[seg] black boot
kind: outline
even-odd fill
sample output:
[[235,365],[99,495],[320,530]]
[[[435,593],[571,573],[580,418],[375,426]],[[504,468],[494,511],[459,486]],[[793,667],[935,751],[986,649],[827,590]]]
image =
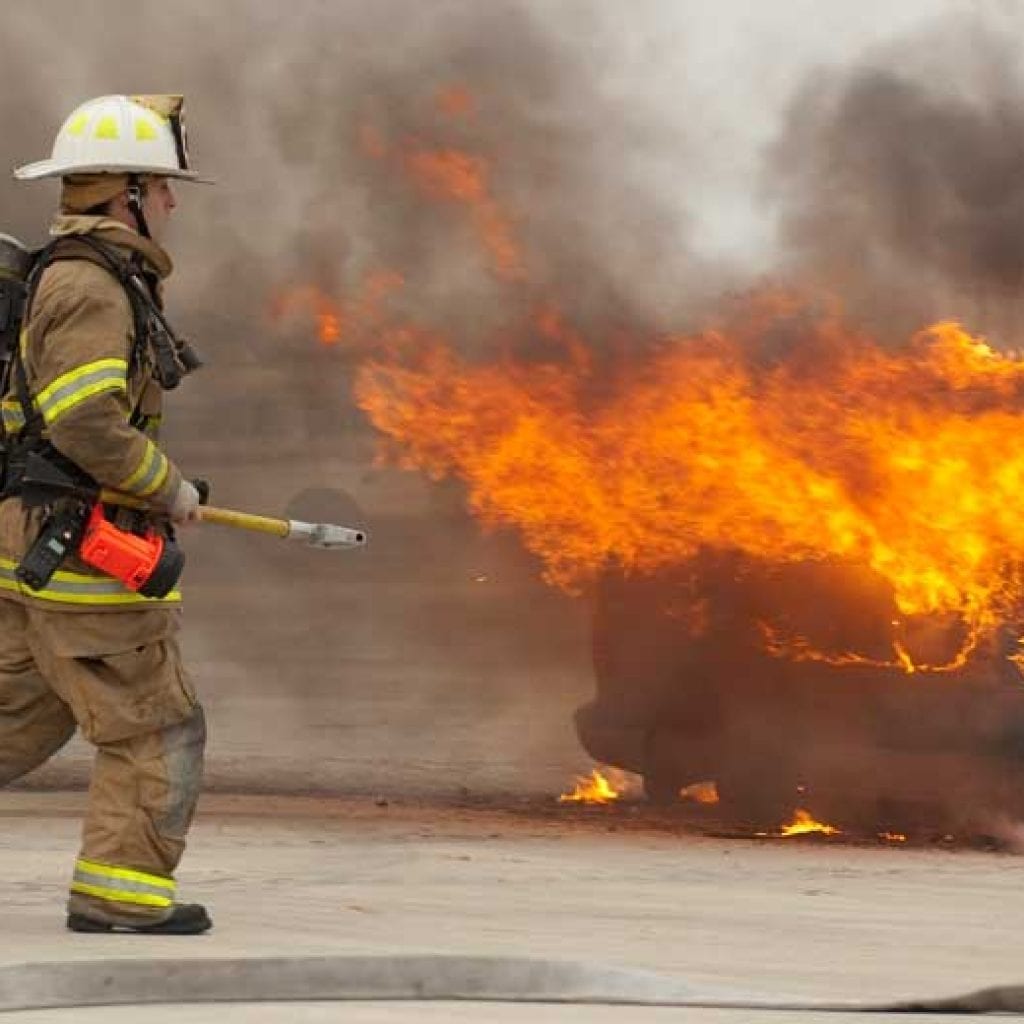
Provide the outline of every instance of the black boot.
[[111,924],[99,921],[78,913],[69,913],[67,920],[67,928],[75,932],[92,933],[109,933],[113,932],[164,935],[187,935],[200,934],[209,930],[212,926],[212,921],[203,906],[198,904],[176,904],[170,916],[161,922],[150,924]]

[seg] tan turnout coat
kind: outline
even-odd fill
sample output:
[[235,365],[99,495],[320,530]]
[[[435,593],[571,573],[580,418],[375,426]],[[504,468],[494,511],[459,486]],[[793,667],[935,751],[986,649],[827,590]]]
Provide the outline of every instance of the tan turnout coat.
[[[108,270],[86,259],[61,259],[43,272],[21,341],[30,393],[45,422],[44,432],[53,445],[100,484],[144,499],[159,510],[169,506],[181,481],[181,473],[157,445],[163,393],[152,375],[152,361],[148,351],[133,366],[131,358],[135,328],[130,301],[121,283]],[[36,594],[16,582],[14,569],[38,531],[40,513],[27,513],[17,497],[0,502],[0,594],[55,609],[84,611],[137,608],[180,603],[178,591],[159,601],[143,598],[111,579],[69,557],[47,589]],[[170,274],[173,264],[162,248],[120,222],[103,217],[59,215],[50,232],[59,238],[90,234],[116,247],[122,257],[136,254],[155,281]],[[15,432],[24,420],[13,383],[1,406],[6,431]],[[129,422],[136,408],[144,418],[138,428]]]

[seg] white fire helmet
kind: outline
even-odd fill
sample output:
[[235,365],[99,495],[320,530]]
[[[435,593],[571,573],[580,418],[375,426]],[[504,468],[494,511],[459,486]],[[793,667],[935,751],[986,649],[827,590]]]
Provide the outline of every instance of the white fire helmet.
[[76,108],[60,128],[53,147],[51,158],[19,167],[13,172],[17,179],[30,180],[84,173],[130,173],[156,175],[196,181],[204,181],[189,166],[185,132],[182,119],[183,96],[174,95],[111,95],[90,100]]

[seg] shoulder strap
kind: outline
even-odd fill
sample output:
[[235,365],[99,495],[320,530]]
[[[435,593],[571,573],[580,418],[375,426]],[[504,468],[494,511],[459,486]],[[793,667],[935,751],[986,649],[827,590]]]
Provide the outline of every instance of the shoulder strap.
[[129,258],[122,257],[114,248],[90,235],[75,235],[60,240],[53,261],[60,260],[84,259],[106,270],[116,278],[127,294],[132,309],[134,342],[131,357],[132,366],[136,365],[141,353],[149,320],[157,302],[144,279],[140,268]]
[[38,252],[36,259],[26,279],[26,286],[21,321],[22,327],[16,340],[12,354],[12,365],[16,396],[20,406],[24,423],[20,433],[21,437],[41,434],[42,416],[34,407],[28,383],[21,344],[25,325],[28,323],[32,304],[43,272],[55,261],[59,239],[49,243]]
[[[76,235],[57,239],[47,244],[40,252],[27,279],[23,319],[23,324],[28,324],[32,306],[43,272],[55,262],[69,260],[86,260],[99,266],[111,273],[126,291],[132,311],[134,340],[130,357],[130,370],[138,365],[146,338],[150,314],[157,308],[155,299],[141,276],[141,271],[107,245],[88,235]],[[15,391],[25,421],[20,436],[42,435],[43,418],[33,404],[19,339],[13,354]],[[138,408],[132,412],[131,422],[135,425],[138,413]]]
[[132,355],[133,363],[149,345],[154,362],[154,376],[164,390],[174,390],[184,377],[202,366],[202,361],[188,342],[178,337],[165,316],[155,286],[135,259],[125,260],[93,236],[74,236],[92,248],[121,282],[129,295],[135,319],[135,344]]

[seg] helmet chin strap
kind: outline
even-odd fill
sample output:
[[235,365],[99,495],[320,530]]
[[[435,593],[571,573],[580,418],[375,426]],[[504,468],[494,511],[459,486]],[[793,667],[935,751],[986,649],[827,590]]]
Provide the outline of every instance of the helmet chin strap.
[[128,205],[136,222],[139,233],[148,240],[152,238],[142,205],[143,189],[142,183],[138,175],[131,175],[129,179],[129,186],[127,192]]

